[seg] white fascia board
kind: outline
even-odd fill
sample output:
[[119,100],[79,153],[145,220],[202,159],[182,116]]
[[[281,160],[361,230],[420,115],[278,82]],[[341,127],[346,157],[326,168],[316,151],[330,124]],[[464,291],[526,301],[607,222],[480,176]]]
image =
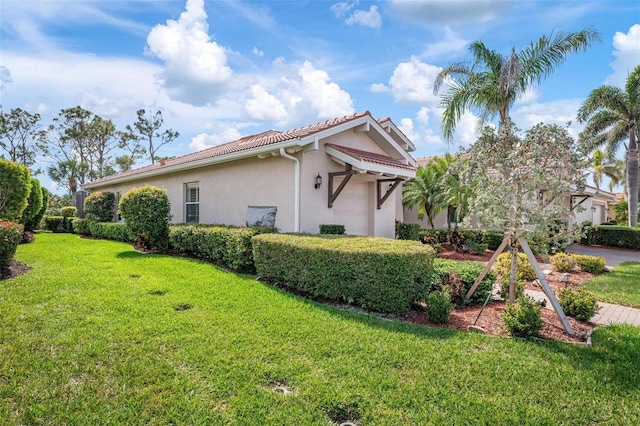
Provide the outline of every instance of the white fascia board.
[[371,118],[367,115],[365,115],[356,119],[342,123],[333,127],[313,133],[310,135],[300,138],[300,145],[303,146],[311,143],[315,143],[320,140],[343,132],[359,126],[371,120]]
[[415,171],[388,166],[370,162],[363,162],[330,147],[325,147],[326,153],[343,163],[347,163],[360,172],[367,173],[378,173],[391,176],[397,176],[408,179],[415,177],[416,173]]
[[416,148],[412,141],[407,138],[398,128],[391,120],[389,120],[384,122],[384,129],[389,132],[393,131],[407,146],[406,151],[415,151]]
[[411,155],[396,142],[382,127],[376,120],[370,120],[374,123],[374,128],[381,134],[394,149],[399,152],[406,161],[406,164],[411,165],[415,167],[418,165],[417,164]]
[[198,160],[171,166],[164,167],[136,174],[124,176],[120,178],[115,178],[94,185],[90,184],[82,185],[83,189],[93,189],[138,180],[204,167],[251,157],[266,158],[274,151],[278,151],[282,148],[297,147],[302,145],[300,139],[294,139],[252,149],[237,152],[225,155]]

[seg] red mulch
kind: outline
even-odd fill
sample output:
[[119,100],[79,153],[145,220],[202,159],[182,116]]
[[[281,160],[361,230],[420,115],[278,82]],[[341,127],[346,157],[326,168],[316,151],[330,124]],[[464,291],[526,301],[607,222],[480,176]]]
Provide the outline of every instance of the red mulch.
[[33,268],[21,262],[19,262],[12,258],[9,265],[9,271],[7,275],[0,274],[0,280],[12,279],[21,275]]
[[[451,315],[449,324],[442,325],[430,323],[425,312],[414,310],[407,314],[403,319],[408,321],[431,326],[452,328],[463,331],[467,331],[469,326],[475,324],[485,330],[487,335],[498,336],[509,336],[501,317],[506,305],[504,301],[490,301],[478,317],[482,306],[475,306],[454,310]],[[541,314],[544,324],[539,333],[539,338],[572,342],[580,342],[585,340],[585,336],[596,325],[592,323],[581,323],[572,318],[568,319],[577,336],[570,336],[564,329],[560,320],[554,311],[543,308]],[[451,246],[444,243],[438,257],[457,261],[468,260],[483,262],[488,262],[495,252],[489,249],[481,256],[469,253],[460,253],[453,250]],[[554,293],[565,285],[559,281],[563,274],[553,271],[545,276]],[[595,275],[580,271],[572,271],[570,279],[571,285],[578,286]],[[527,289],[542,291],[542,288],[531,282],[526,285]],[[538,257],[538,262],[545,263],[542,259]]]

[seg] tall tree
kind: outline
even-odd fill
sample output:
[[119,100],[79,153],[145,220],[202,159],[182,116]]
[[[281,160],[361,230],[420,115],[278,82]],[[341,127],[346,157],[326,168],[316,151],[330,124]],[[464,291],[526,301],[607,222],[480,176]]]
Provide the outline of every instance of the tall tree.
[[612,191],[614,187],[624,182],[624,175],[626,172],[624,168],[624,162],[617,159],[612,159],[600,149],[595,149],[592,154],[593,181],[597,188],[599,189],[603,179],[606,176],[609,180],[609,190]]
[[608,153],[614,155],[624,141],[628,139],[628,145],[624,143],[626,150],[625,161],[626,159],[627,186],[629,206],[629,226],[636,226],[638,218],[638,200],[640,188],[640,176],[637,141],[638,131],[638,121],[640,121],[640,64],[629,75],[626,82],[625,90],[614,86],[606,85],[592,91],[579,109],[577,117],[579,122],[586,122],[587,124],[580,136],[581,141],[586,147],[591,148],[606,146]]
[[[37,161],[37,156],[43,152],[44,146],[42,139],[43,133],[39,114],[32,114],[20,108],[15,108],[7,112],[2,111],[0,106],[0,148],[6,152],[6,159],[23,165],[29,168],[32,175],[36,175],[42,172],[39,168],[33,168]],[[4,159],[5,155],[0,155]]]
[[417,219],[422,220],[426,214],[430,227],[434,229],[434,220],[436,216],[446,205],[442,188],[442,183],[444,177],[442,171],[438,169],[434,162],[431,162],[417,169],[416,176],[405,183],[402,190],[403,201],[402,202],[405,207],[412,208],[417,205],[418,207]]
[[88,125],[86,131],[86,137],[89,151],[88,156],[90,169],[92,178],[101,178],[108,175],[107,170],[110,166],[111,158],[108,154],[117,147],[119,142],[117,138],[119,135],[114,124],[111,120],[105,120],[96,115]]
[[137,110],[137,120],[132,126],[128,125],[125,129],[137,140],[145,143],[148,147],[147,151],[149,156],[150,161],[153,165],[157,159],[157,151],[163,146],[168,144],[174,140],[179,136],[179,132],[168,129],[163,132],[160,130],[164,123],[162,112],[159,110],[154,113],[143,109]]
[[536,43],[532,42],[524,49],[517,52],[514,47],[510,55],[504,56],[493,50],[488,49],[481,41],[475,41],[470,45],[469,50],[473,57],[473,63],[453,63],[439,72],[434,84],[434,93],[439,93],[444,83],[448,86],[447,92],[441,95],[440,104],[444,109],[442,124],[443,135],[448,140],[452,140],[455,128],[465,111],[470,110],[478,114],[481,121],[491,120],[498,114],[500,126],[509,119],[509,112],[515,101],[530,87],[540,84],[542,80],[553,72],[566,58],[568,54],[584,50],[593,42],[600,40],[599,33],[589,26],[581,31],[573,33],[560,32],[541,37]]

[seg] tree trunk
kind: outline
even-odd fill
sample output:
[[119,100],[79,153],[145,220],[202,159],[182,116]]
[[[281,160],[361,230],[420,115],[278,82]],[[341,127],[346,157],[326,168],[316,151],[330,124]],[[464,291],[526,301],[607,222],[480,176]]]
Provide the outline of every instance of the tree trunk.
[[637,225],[638,215],[638,199],[640,187],[639,177],[640,173],[638,159],[638,151],[636,142],[634,129],[631,129],[629,147],[626,154],[627,168],[628,200],[629,226],[633,227]]
[[509,303],[516,303],[517,274],[517,265],[518,255],[517,242],[516,238],[512,236],[511,241],[511,259],[510,274],[509,297]]

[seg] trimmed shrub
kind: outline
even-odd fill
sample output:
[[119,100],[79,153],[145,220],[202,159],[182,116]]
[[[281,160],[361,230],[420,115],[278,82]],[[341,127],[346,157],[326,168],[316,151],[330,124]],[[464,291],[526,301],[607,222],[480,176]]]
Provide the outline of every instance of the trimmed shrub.
[[25,225],[25,230],[29,230],[32,231],[37,229],[40,227],[40,223],[48,207],[49,197],[49,191],[45,187],[41,187],[42,201],[42,206],[40,209],[32,218],[25,222],[24,227]]
[[23,210],[20,223],[23,224],[26,231],[32,231],[35,229],[26,224],[31,224],[31,220],[39,213],[43,205],[43,198],[42,189],[39,180],[35,178],[30,178],[30,192],[27,201],[27,207]]
[[91,193],[84,201],[85,218],[101,222],[112,222],[115,209],[115,194],[111,192],[102,192],[99,191]]
[[127,242],[131,242],[135,240],[135,236],[129,228],[126,223],[120,222],[103,222],[89,221],[90,235],[96,238]]
[[24,227],[20,224],[7,221],[0,221],[0,278],[9,275],[9,266],[12,259],[22,238]]
[[587,272],[595,274],[599,274],[603,273],[606,269],[606,261],[604,257],[600,256],[592,256],[586,255],[572,254],[581,270]]
[[90,236],[91,234],[90,227],[91,221],[87,219],[81,218],[72,218],[72,225],[73,233],[81,235]]
[[171,225],[169,232],[169,242],[172,249],[200,258],[212,261],[237,271],[250,272],[255,271],[251,238],[254,236],[263,233],[272,233],[277,232],[277,228],[271,227],[260,227],[240,228],[217,225]]
[[526,296],[518,299],[518,304],[508,304],[503,315],[503,320],[508,331],[513,336],[527,338],[537,336],[540,329],[542,328],[543,322],[541,318],[541,308],[540,304],[534,301],[531,297]]
[[5,219],[9,221],[18,221],[21,219],[23,212],[27,207],[31,186],[29,169],[20,164],[2,159],[0,159],[0,219]]
[[170,202],[166,190],[151,186],[146,186],[132,189],[123,196],[120,202],[119,209],[120,213],[127,223],[134,234],[137,241],[142,247],[163,251],[168,248],[169,238],[169,223],[171,218],[170,209]]
[[419,232],[420,241],[426,244],[433,244],[429,241],[434,241],[441,244],[443,243],[447,243],[447,230],[435,229],[421,229]]
[[579,321],[585,322],[592,318],[599,309],[596,298],[594,294],[581,288],[576,291],[571,287],[567,287],[559,290],[557,294],[559,303],[565,314],[574,318]]
[[483,243],[476,243],[473,247],[473,253],[480,256],[484,255],[487,249],[488,249],[488,245]]
[[344,225],[336,224],[320,224],[319,226],[320,234],[325,235],[341,235],[345,234],[345,227]]
[[591,221],[585,221],[580,224],[580,234],[579,243],[586,245],[592,245],[594,237],[593,236],[593,225]]
[[397,226],[397,236],[399,240],[409,240],[420,241],[420,225],[416,223],[399,223]]
[[640,249],[640,229],[626,226],[612,226],[606,225],[604,226],[596,226],[593,230],[593,244],[607,246],[628,248],[635,249]]
[[408,311],[412,303],[425,298],[431,284],[433,250],[417,242],[370,237],[313,236],[277,234],[266,234],[253,237],[253,249],[256,268],[260,275],[276,280],[286,286],[313,296],[354,303],[367,309],[380,312],[403,313]]
[[486,300],[492,289],[493,284],[496,279],[496,275],[494,271],[489,271],[476,290],[470,299],[466,299],[466,294],[473,285],[481,273],[484,268],[484,264],[473,261],[467,261],[457,262],[452,260],[436,258],[434,264],[433,282],[430,291],[436,291],[443,287],[447,288],[456,307],[462,307],[472,304],[482,304]]
[[451,296],[449,292],[446,288],[444,288],[438,291],[434,291],[429,294],[426,299],[427,311],[429,321],[439,324],[444,324],[449,322],[449,318],[454,306],[451,300]]
[[73,231],[72,222],[73,218],[77,217],[78,213],[78,209],[74,206],[66,206],[61,208],[61,214],[63,218],[62,229],[58,232],[72,233]]
[[[536,279],[535,270],[524,253],[518,253],[517,266],[517,281],[530,281]],[[494,263],[494,268],[497,274],[501,276],[503,282],[509,282],[510,277],[511,259],[511,252],[504,252],[499,255],[495,264]]]
[[497,249],[504,239],[504,233],[501,231],[485,231],[482,236],[482,242],[487,244],[489,250],[497,250]]
[[43,218],[44,222],[44,228],[55,233],[60,233],[65,232],[64,228],[65,218],[62,216],[46,216]]
[[564,253],[558,253],[553,256],[550,261],[553,268],[554,269],[559,272],[569,272],[573,271],[576,267],[577,263],[576,259],[572,256],[568,254]]

